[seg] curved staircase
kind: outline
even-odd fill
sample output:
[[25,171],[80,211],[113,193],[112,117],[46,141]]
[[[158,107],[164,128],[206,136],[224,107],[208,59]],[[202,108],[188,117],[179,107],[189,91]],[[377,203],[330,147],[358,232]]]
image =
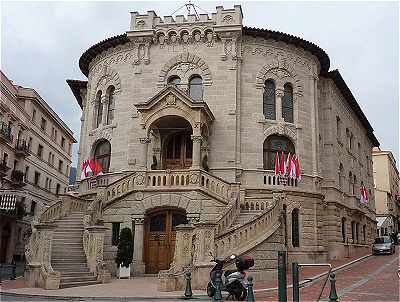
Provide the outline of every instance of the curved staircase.
[[51,263],[54,270],[60,272],[60,288],[64,288],[78,286],[91,285],[100,283],[95,275],[89,271],[86,258],[83,247],[83,231],[84,233],[83,218],[84,214],[76,212],[55,221],[56,225],[56,229],[54,231],[52,247]]

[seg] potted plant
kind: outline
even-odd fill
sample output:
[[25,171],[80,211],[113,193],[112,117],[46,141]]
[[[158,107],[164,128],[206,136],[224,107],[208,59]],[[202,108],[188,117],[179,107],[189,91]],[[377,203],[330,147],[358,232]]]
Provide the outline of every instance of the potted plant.
[[132,233],[130,229],[126,227],[121,230],[117,254],[115,261],[119,268],[119,273],[118,278],[130,278],[130,265],[133,259],[133,244]]

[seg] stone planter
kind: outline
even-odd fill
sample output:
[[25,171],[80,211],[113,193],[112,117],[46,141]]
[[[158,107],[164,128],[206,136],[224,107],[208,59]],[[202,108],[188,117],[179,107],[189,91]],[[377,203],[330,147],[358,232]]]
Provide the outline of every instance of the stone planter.
[[119,279],[124,278],[130,279],[130,264],[129,267],[121,266],[120,264],[118,272],[118,277]]

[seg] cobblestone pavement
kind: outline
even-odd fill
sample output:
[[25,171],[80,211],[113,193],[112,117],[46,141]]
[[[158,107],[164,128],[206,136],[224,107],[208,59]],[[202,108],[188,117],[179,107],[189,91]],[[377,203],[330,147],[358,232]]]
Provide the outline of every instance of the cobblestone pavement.
[[[354,301],[393,302],[400,301],[399,292],[399,279],[397,275],[397,270],[399,267],[399,246],[395,255],[389,255],[373,256],[352,265],[342,270],[336,272],[336,287],[340,302]],[[300,302],[316,301],[324,281],[320,279],[307,286],[300,289]],[[258,293],[255,294],[257,302],[266,301],[278,301],[278,293],[276,292]],[[330,286],[329,280],[321,298],[322,301],[328,301]],[[288,301],[292,301],[292,288],[288,288]],[[291,283],[288,279],[289,285]]]

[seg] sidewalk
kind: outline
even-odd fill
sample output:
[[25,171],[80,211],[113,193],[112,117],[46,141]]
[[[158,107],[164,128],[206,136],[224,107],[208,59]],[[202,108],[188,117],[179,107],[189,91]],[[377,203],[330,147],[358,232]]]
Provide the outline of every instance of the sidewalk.
[[[39,288],[26,288],[23,279],[3,281],[1,285],[1,292],[5,293],[21,295],[35,295],[53,297],[99,298],[104,300],[116,298],[129,298],[133,300],[141,300],[155,298],[178,299],[182,298],[184,291],[166,292],[159,292],[157,288],[158,282],[157,277],[134,277],[129,280],[123,280],[113,279],[111,283],[78,287],[55,290],[46,290]],[[327,268],[309,267],[301,270],[300,280],[313,277],[327,271]],[[273,280],[268,282],[255,282],[255,292],[264,292],[276,290],[277,284],[277,280]],[[343,265],[351,262],[365,255],[356,255],[355,257],[337,261],[331,261],[332,267],[337,268]],[[193,296],[201,298],[206,298],[205,290],[193,290]],[[291,274],[289,271],[287,275],[288,284],[291,284]]]

